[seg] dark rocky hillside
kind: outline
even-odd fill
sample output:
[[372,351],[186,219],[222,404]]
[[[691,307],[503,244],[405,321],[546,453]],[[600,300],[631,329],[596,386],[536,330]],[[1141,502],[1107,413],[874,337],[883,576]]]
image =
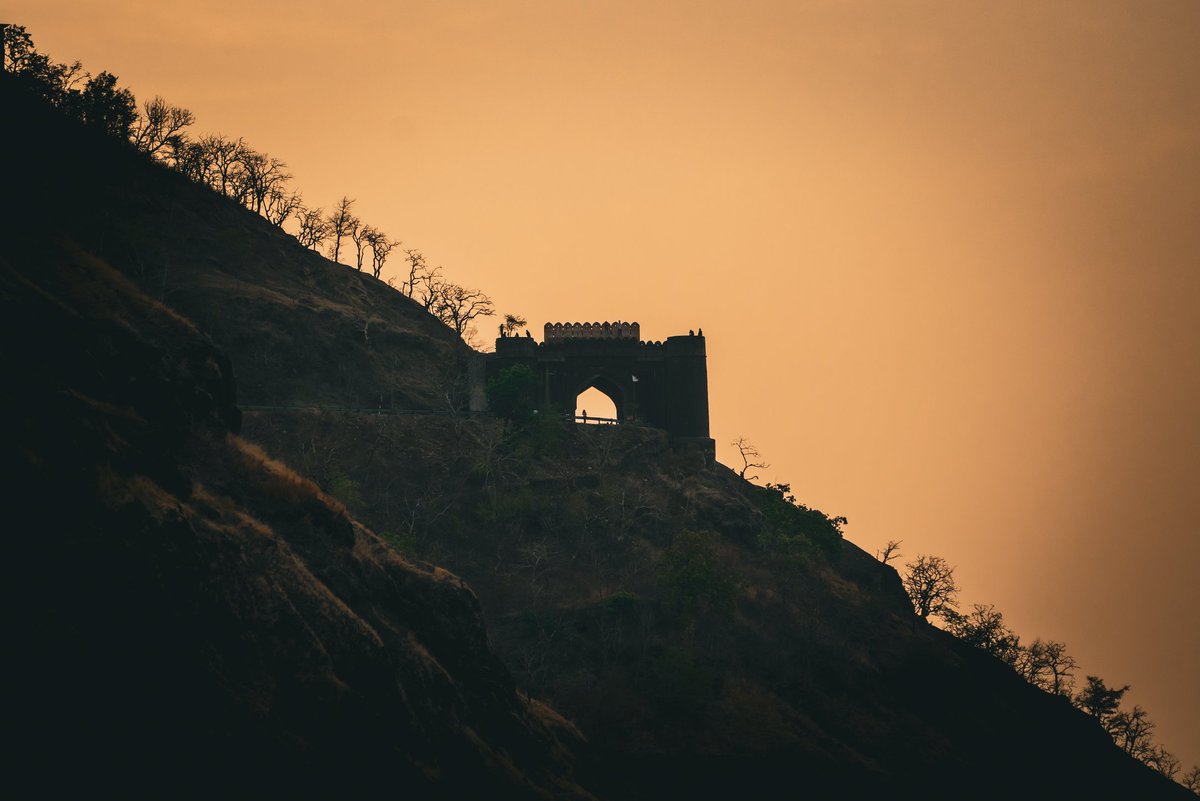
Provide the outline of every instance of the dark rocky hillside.
[[234,361],[241,404],[283,406],[292,404],[445,409],[448,395],[460,393],[467,348],[454,334],[411,301],[367,273],[333,268],[322,256],[299,247],[294,238],[228,200],[114,142],[80,140],[78,128],[62,124],[53,110],[7,91],[0,137],[9,169],[7,201],[21,212],[18,224],[45,237],[68,236],[119,269],[148,295],[197,322]]
[[914,618],[897,574],[842,538],[826,515],[789,504],[780,493],[747,484],[726,468],[702,469],[690,454],[672,451],[664,434],[650,429],[543,425],[507,435],[499,421],[248,412],[245,433],[334,491],[405,553],[449,565],[478,592],[495,646],[522,686],[574,720],[590,740],[582,781],[604,798],[675,798],[896,797],[951,798],[1187,798],[1188,793],[1120,752],[1097,723],[1060,698],[1029,686],[1003,663]]
[[233,769],[249,770],[258,791],[355,797],[394,784],[398,795],[473,798],[595,795],[606,799],[727,798],[1191,798],[1187,792],[1120,752],[1091,718],[1020,680],[1008,667],[913,617],[895,573],[843,539],[834,520],[671,448],[661,431],[628,427],[584,430],[547,420],[519,429],[487,417],[375,415],[304,411],[237,411],[240,403],[446,407],[456,399],[468,350],[435,320],[379,282],[316,256],[250,213],[108,142],[91,140],[38,106],[4,94],[4,107],[18,112],[2,131],[6,178],[30,190],[19,211],[4,218],[5,433],[8,506],[21,522],[10,536],[10,571],[15,573],[21,758],[57,781],[132,774],[177,791],[213,791]]
[[548,707],[523,696],[488,645],[476,597],[459,579],[441,569],[416,567],[346,513],[344,506],[237,436],[240,420],[230,362],[193,324],[139,292],[129,281],[66,235],[53,242],[6,226],[0,269],[4,377],[2,401],[7,588],[11,598],[5,650],[10,671],[5,708],[9,786],[36,797],[358,797],[386,793],[418,798],[587,798],[569,777],[579,733]]

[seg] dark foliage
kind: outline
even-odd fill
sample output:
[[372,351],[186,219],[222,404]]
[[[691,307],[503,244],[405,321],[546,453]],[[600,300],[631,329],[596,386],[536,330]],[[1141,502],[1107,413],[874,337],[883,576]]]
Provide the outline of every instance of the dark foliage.
[[535,414],[537,377],[529,367],[523,364],[518,364],[500,371],[496,377],[488,382],[486,389],[489,410],[503,419],[517,423],[527,422]]
[[813,548],[828,557],[834,557],[840,552],[843,541],[842,527],[848,521],[843,517],[830,517],[797,501],[788,484],[768,484],[764,487],[752,487],[751,496],[757,509],[762,513],[764,522],[762,531],[759,536],[759,544],[765,551],[789,555],[800,555]]

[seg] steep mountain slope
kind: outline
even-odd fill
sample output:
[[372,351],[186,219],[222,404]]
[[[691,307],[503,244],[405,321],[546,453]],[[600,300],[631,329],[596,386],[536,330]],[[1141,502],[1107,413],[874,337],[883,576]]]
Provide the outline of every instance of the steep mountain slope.
[[3,95],[7,122],[0,132],[13,173],[9,185],[21,190],[10,198],[22,213],[19,224],[31,234],[66,236],[119,269],[148,295],[196,321],[234,361],[241,403],[269,405],[313,404],[361,407],[447,408],[447,393],[459,393],[468,349],[452,332],[399,293],[365,273],[333,268],[322,256],[297,246],[296,240],[247,210],[114,142],[81,138],[78,128],[58,120],[55,111],[10,90]]
[[[577,430],[546,421],[518,432],[489,419],[266,412],[244,414],[244,433],[315,480],[319,490],[228,434],[238,418],[224,356],[168,313],[135,300],[91,253],[193,319],[226,353],[251,402],[319,402],[443,406],[469,353],[424,312],[375,281],[307,253],[258,218],[106,142],[89,141],[36,107],[23,107],[22,124],[5,129],[6,174],[30,190],[25,212],[5,238],[33,243],[8,260],[6,342],[47,340],[6,354],[6,408],[15,504],[56,512],[55,535],[22,540],[20,596],[38,600],[19,641],[32,657],[24,679],[51,713],[23,710],[35,754],[45,757],[68,720],[72,742],[112,740],[102,754],[143,753],[167,775],[189,775],[214,754],[226,763],[248,752],[296,789],[352,765],[343,780],[364,785],[391,774],[428,792],[578,792],[567,777],[569,729],[541,705],[522,701],[485,645],[470,595],[443,572],[407,562],[346,515],[331,493],[409,557],[448,565],[477,591],[495,648],[521,686],[575,719],[591,742],[580,768],[583,786],[610,798],[945,797],[1188,798],[1187,793],[1120,753],[1092,719],[1019,680],[1007,667],[912,618],[894,572],[842,540],[832,520],[672,450],[662,433],[647,429]],[[75,720],[120,720],[128,697],[137,703],[127,728],[78,730]],[[74,673],[80,663],[95,665],[81,685]]]
[[590,789],[615,798],[779,798],[807,792],[817,797],[1124,798],[1187,798],[1188,793],[1121,753],[1093,719],[1021,680],[1009,667],[914,617],[896,573],[842,538],[823,514],[795,506],[777,491],[751,486],[726,469],[704,470],[685,452],[672,451],[664,434],[650,429],[542,425],[507,434],[499,421],[258,412],[246,414],[245,433],[345,497],[357,513],[407,553],[452,566],[479,594],[497,650],[524,687],[576,721],[592,743],[584,776]]
[[[393,794],[419,798],[588,798],[570,779],[570,753],[579,734],[548,707],[524,698],[488,645],[476,598],[453,574],[410,564],[313,485],[235,435],[240,422],[229,359],[188,321],[146,297],[115,271],[65,237],[47,243],[40,226],[5,227],[0,269],[3,389],[0,393],[10,625],[7,630],[9,785],[40,796],[329,797]],[[5,175],[21,173],[7,162]]]

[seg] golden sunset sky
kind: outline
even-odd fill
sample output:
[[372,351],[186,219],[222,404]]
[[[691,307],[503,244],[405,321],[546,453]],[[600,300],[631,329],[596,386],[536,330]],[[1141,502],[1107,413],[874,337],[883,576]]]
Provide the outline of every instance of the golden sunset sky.
[[658,339],[702,326],[708,338],[711,422],[721,461],[736,464],[730,440],[746,435],[771,463],[761,480],[789,482],[800,501],[848,519],[847,537],[871,553],[896,538],[906,559],[937,553],[956,565],[964,603],[995,603],[1021,637],[1062,639],[1087,673],[1124,685],[1158,724],[1157,740],[1189,766],[1200,761],[1200,144],[1200,2],[1185,0],[999,2],[703,2],[396,2],[9,0],[0,16],[28,28],[42,52],[113,72],[143,100],[158,93],[197,114],[196,132],[222,132],[287,161],[309,203],[328,207],[346,193],[363,219],[421,250],[453,280],[489,291],[501,311],[526,315],[537,337],[544,321],[638,320],[645,338]]

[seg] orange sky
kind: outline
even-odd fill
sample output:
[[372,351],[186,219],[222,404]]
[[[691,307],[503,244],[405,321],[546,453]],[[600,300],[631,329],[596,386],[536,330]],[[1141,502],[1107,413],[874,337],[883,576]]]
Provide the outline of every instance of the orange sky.
[[1200,47],[1200,2],[1174,2],[655,2],[208,2],[15,0],[2,11],[54,58],[114,72],[143,99],[157,93],[196,112],[199,132],[223,131],[287,161],[310,203],[328,206],[344,193],[357,198],[360,215],[532,322],[637,319],[646,337],[660,338],[702,325],[708,338],[712,427],[723,462],[733,463],[729,440],[745,434],[772,463],[764,479],[790,482],[801,501],[849,519],[848,537],[869,551],[901,538],[905,557],[934,552],[956,564],[965,602],[995,602],[1021,636],[1063,639],[1086,671],[1124,685],[1158,724],[1158,740],[1189,765],[1200,761],[1200,588]]

